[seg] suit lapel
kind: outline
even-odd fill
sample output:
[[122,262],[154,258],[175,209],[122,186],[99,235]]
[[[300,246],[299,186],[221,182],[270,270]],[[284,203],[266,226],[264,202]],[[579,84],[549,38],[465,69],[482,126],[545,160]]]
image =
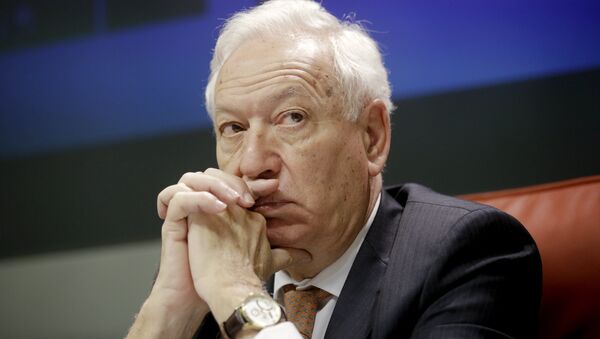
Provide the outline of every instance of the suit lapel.
[[337,302],[326,332],[325,338],[364,338],[368,336],[373,326],[373,322],[378,317],[374,312],[381,285],[387,266],[391,249],[397,230],[396,226],[399,222],[401,216],[402,208],[395,200],[384,191],[382,191],[382,199],[378,211],[371,227],[356,257]]

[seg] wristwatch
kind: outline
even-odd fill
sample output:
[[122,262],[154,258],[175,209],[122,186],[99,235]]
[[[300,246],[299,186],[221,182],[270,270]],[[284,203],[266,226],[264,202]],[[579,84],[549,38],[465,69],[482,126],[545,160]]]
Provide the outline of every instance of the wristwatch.
[[229,338],[234,338],[242,328],[249,328],[259,330],[286,320],[282,307],[274,300],[269,296],[262,294],[250,294],[243,302],[224,323],[224,329]]

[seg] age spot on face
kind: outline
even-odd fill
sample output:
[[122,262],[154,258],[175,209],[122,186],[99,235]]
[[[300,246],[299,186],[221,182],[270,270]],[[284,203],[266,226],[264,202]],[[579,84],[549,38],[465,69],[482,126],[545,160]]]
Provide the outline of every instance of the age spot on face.
[[326,95],[327,97],[331,97],[333,93],[333,91],[332,87],[328,87],[326,90]]

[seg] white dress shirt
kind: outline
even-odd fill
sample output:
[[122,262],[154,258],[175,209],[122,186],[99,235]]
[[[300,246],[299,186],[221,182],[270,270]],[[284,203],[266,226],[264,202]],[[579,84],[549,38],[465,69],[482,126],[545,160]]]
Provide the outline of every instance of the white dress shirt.
[[[357,254],[365,238],[368,231],[372,224],[379,206],[381,197],[380,193],[366,223],[357,235],[353,242],[344,253],[336,261],[312,278],[299,281],[293,279],[284,271],[280,271],[275,274],[274,281],[274,296],[277,301],[281,303],[283,296],[282,287],[288,284],[292,284],[296,285],[297,289],[304,289],[314,286],[329,292],[332,296],[322,308],[317,312],[312,337],[314,339],[320,339],[324,338],[325,332],[340,294],[348,275]],[[269,327],[259,332],[255,339],[286,338],[302,338],[295,328],[289,321],[284,323]]]

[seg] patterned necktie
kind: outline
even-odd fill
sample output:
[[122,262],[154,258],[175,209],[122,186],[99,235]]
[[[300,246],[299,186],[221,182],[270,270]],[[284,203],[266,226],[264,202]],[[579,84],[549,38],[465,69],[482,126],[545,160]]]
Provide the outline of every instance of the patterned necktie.
[[325,300],[329,298],[332,295],[321,289],[314,287],[303,290],[297,290],[293,284],[283,286],[284,296],[283,294],[283,300],[288,320],[292,322],[305,339],[310,339],[312,335],[316,314],[319,309],[324,305]]

